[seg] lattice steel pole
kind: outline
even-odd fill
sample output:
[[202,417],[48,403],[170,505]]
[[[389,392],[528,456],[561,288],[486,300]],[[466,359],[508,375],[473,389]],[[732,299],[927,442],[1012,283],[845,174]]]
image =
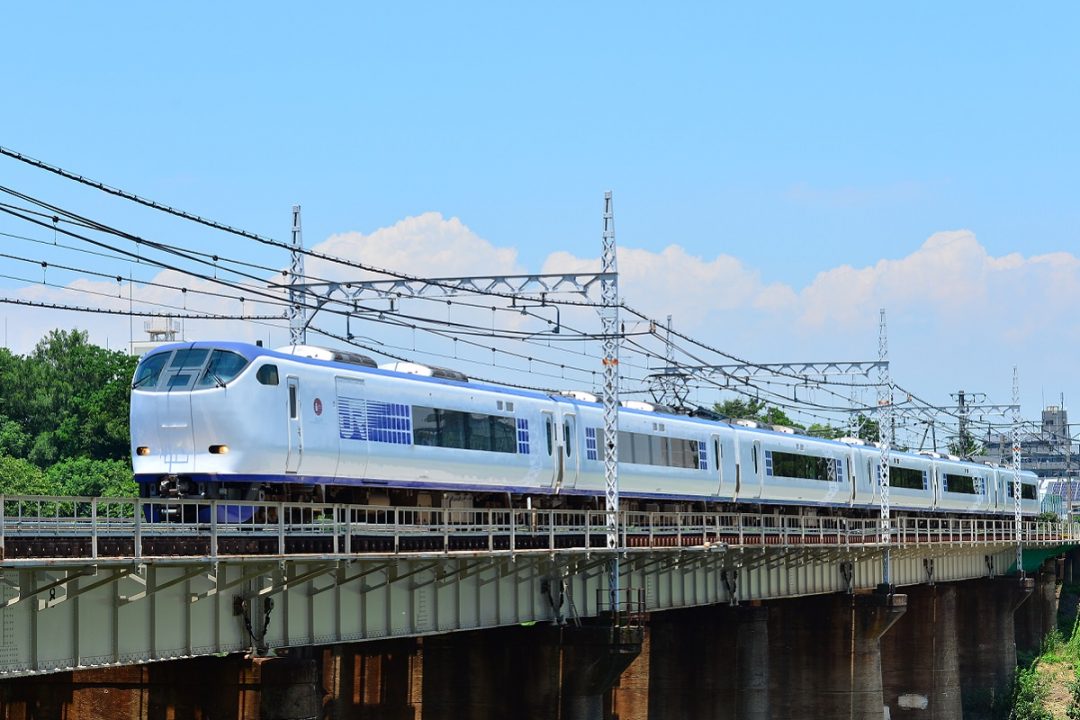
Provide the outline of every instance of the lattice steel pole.
[[1020,473],[1021,469],[1021,449],[1020,432],[1021,416],[1019,408],[1019,392],[1018,369],[1015,365],[1013,371],[1012,399],[1014,407],[1012,429],[1012,457],[1014,514],[1016,545],[1016,559],[1017,571],[1021,578],[1024,578],[1022,535],[1022,513]]
[[602,272],[611,274],[601,281],[603,352],[604,461],[606,496],[606,512],[607,546],[612,553],[608,569],[610,607],[614,618],[618,605],[619,583],[619,497],[618,474],[619,338],[619,305],[612,193],[608,190],[604,196],[602,247]]
[[888,354],[886,313],[883,307],[880,311],[879,330],[879,356],[878,381],[879,429],[879,441],[880,447],[879,468],[881,532],[880,540],[884,547],[882,562],[882,582],[885,587],[891,586],[891,557],[890,552],[891,530],[889,488],[890,490],[890,455],[892,440],[892,421],[893,409],[891,381],[888,364]]
[[292,218],[291,255],[288,299],[289,303],[288,314],[290,329],[290,345],[294,346],[306,343],[306,329],[304,305],[302,301],[304,294],[297,286],[304,282],[304,261],[301,225],[301,209],[299,205],[294,205],[292,209]]

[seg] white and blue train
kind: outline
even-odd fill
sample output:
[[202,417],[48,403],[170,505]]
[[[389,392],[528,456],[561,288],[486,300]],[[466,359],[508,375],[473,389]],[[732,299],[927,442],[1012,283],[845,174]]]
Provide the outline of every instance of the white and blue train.
[[[603,407],[589,393],[547,394],[472,382],[461,373],[403,362],[381,366],[359,354],[302,346],[275,351],[237,342],[196,342],[161,346],[144,356],[136,369],[131,392],[131,437],[134,472],[144,497],[297,500],[439,507],[493,506],[526,500],[534,507],[602,507],[604,487]],[[833,441],[753,426],[679,414],[641,402],[625,402],[619,412],[619,492],[626,509],[776,506],[873,512],[879,503],[879,449],[856,440]],[[890,459],[890,502],[894,512],[1012,516],[1012,470],[947,457],[894,451]],[[1023,513],[1039,513],[1037,477],[1026,471],[1021,476]]]

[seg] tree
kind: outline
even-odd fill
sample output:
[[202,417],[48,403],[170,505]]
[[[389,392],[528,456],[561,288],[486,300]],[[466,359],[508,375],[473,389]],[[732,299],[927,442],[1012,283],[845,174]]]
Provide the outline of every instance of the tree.
[[138,494],[138,487],[133,478],[130,465],[126,461],[116,460],[104,460],[83,457],[67,459],[51,466],[45,473],[50,485],[62,495],[114,497],[130,497]]
[[48,480],[40,469],[25,459],[0,456],[0,494],[9,495],[45,495],[56,494],[55,489]]
[[948,452],[953,455],[966,459],[984,454],[985,449],[982,443],[977,440],[969,433],[965,431],[959,435],[952,441],[948,444]]
[[878,422],[861,413],[856,416],[856,437],[871,443],[880,441],[880,426]]
[[[37,344],[34,350],[15,371],[22,387],[30,392],[15,393],[8,399],[9,417],[21,423],[25,432],[34,437],[28,456],[41,468],[69,457],[95,457],[103,459],[124,459],[129,453],[129,415],[130,381],[137,359],[120,352],[112,351],[90,344],[86,331],[53,330]],[[0,374],[4,373],[4,361],[0,356]]]
[[751,398],[746,400],[736,399],[714,404],[714,409],[719,415],[732,419],[751,419],[755,420],[759,419],[759,414],[766,406],[765,402],[755,398]]
[[838,439],[847,435],[847,429],[838,427],[828,424],[824,424],[814,423],[806,430],[807,434],[815,437],[819,437],[827,439]]

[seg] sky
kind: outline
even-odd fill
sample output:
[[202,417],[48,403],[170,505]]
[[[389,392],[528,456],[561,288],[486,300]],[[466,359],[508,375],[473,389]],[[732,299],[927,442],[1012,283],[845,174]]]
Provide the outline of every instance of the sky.
[[[887,309],[892,374],[903,386],[940,405],[960,388],[1008,403],[1013,365],[1019,366],[1024,416],[1036,417],[1041,405],[1080,397],[1074,361],[1080,346],[1075,309],[1080,290],[1080,207],[1075,200],[1080,153],[1080,51],[1074,39],[1080,7],[1059,1],[1027,7],[990,3],[688,3],[673,7],[642,3],[330,3],[304,8],[283,3],[190,3],[174,6],[147,3],[14,5],[5,9],[0,145],[146,197],[264,235],[288,240],[291,205],[302,204],[305,242],[369,264],[430,276],[598,269],[603,191],[614,191],[621,294],[628,304],[674,324],[704,344],[756,362],[877,359],[879,308]],[[283,252],[177,221],[0,157],[0,184],[150,238],[277,267],[289,262]],[[0,296],[94,303],[35,281],[69,284],[100,282],[57,264],[133,277],[137,295],[154,276],[149,268],[88,257],[0,235],[2,252],[51,263],[49,270],[0,258]],[[86,327],[99,342],[122,347],[141,323],[2,306],[8,346],[26,353],[48,326]],[[0,232],[49,241],[51,232],[0,216]],[[258,336],[251,327],[195,326],[184,331]]]

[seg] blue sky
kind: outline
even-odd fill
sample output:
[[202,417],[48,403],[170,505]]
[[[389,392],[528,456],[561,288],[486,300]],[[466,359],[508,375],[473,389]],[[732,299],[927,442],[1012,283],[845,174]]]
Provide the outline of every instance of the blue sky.
[[[28,3],[5,8],[6,36],[0,54],[5,79],[0,144],[176,206],[276,237],[287,237],[290,205],[302,203],[308,245],[349,230],[367,234],[430,211],[461,222],[495,247],[516,249],[518,267],[538,271],[559,250],[587,258],[598,255],[602,192],[615,190],[619,245],[659,253],[676,244],[704,262],[730,254],[767,284],[782,284],[801,294],[821,274],[847,264],[860,269],[911,256],[935,233],[967,229],[990,258],[1076,252],[1080,243],[1078,46],[1074,39],[1080,8],[1072,4],[907,3],[890,7],[853,3],[689,4],[674,8],[645,4],[343,4],[306,7],[282,4],[69,4],[46,11]],[[0,158],[2,182],[161,237],[212,247],[222,239],[77,189]],[[940,370],[926,366],[918,328],[968,333],[985,324],[996,305],[945,321],[934,310],[896,302],[896,353],[907,353],[909,382],[945,392]],[[706,339],[762,361],[832,354],[873,356],[877,305],[869,304],[869,324],[843,329],[839,343],[776,345],[752,331]],[[1007,338],[993,338],[1003,366],[1030,365],[1026,389],[1075,396],[1067,362],[1045,367],[1025,349],[1036,342],[1076,345],[1057,330],[1010,347]],[[1033,399],[1024,410],[1032,416],[1042,399]],[[783,323],[770,319],[770,333],[782,332]],[[993,286],[1008,293],[1015,279]]]

